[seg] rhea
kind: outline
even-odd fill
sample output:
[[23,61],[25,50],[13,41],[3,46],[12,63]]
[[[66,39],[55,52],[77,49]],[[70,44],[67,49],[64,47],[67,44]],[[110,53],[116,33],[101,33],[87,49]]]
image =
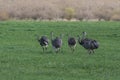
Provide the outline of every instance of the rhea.
[[37,35],[37,39],[43,50],[44,53],[45,49],[46,51],[49,43],[49,42],[48,38],[45,36],[41,36],[40,39]]
[[73,53],[75,51],[76,43],[76,39],[74,37],[70,37],[70,35],[68,35],[68,45],[72,51]]
[[60,52],[60,51],[62,44],[62,35],[61,33],[60,37],[53,38],[53,32],[51,32],[51,40],[52,46],[54,49],[56,53]]
[[83,46],[84,48],[88,50],[89,54],[94,53],[94,49],[98,49],[99,47],[99,42],[95,40],[87,38],[86,39],[86,34],[88,33],[84,32],[82,34],[82,38],[81,40],[79,34],[78,37],[79,37],[78,40],[79,44]]

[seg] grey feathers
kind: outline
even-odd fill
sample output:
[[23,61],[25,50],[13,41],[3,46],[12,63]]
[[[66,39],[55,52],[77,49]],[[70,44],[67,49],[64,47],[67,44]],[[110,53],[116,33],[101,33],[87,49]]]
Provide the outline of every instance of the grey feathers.
[[43,49],[43,53],[46,48],[46,51],[49,43],[49,42],[48,38],[45,36],[41,36],[41,38],[38,37],[38,39],[37,37],[38,41]]
[[62,35],[59,36],[61,37],[55,37],[57,38],[53,39],[53,32],[51,32],[51,39],[52,45],[56,53],[59,52],[62,45]]
[[76,45],[76,39],[73,37],[69,37],[68,40],[68,44],[72,51],[73,52],[74,52]]
[[86,36],[86,32],[83,32],[83,35],[81,41],[80,39],[80,35],[78,41],[80,45],[81,45],[86,49],[88,50],[89,54],[92,52],[94,53],[94,49],[97,49],[99,46],[99,44],[96,40],[85,38]]
[[56,37],[56,38],[52,40],[52,43],[53,47],[58,48],[60,48],[62,45],[62,40],[60,38]]
[[41,46],[45,46],[48,45],[48,38],[46,36],[42,36],[39,40]]

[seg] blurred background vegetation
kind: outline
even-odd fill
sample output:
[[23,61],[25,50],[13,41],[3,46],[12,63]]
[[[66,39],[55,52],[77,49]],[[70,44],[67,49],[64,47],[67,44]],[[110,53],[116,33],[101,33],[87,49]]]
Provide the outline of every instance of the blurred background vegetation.
[[93,20],[97,21],[104,20],[110,21],[108,20],[120,21],[120,0],[33,0],[35,1],[31,0],[0,0],[0,20],[18,19],[26,19],[43,20]]

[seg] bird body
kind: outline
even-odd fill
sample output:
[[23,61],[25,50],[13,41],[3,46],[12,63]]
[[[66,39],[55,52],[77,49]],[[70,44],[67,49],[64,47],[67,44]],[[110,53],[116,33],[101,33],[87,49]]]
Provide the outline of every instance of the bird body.
[[39,41],[41,46],[47,46],[48,44],[48,40],[46,36],[42,36],[38,41]]
[[52,45],[56,53],[59,52],[62,45],[62,36],[58,37],[57,36],[54,40],[53,37],[53,32],[51,32],[51,39]]
[[62,45],[62,40],[57,37],[53,40],[52,39],[52,43],[53,47],[58,48],[60,48]]
[[68,40],[68,44],[72,51],[74,52],[76,45],[76,39],[73,37],[69,37]]
[[49,43],[49,42],[48,38],[45,36],[41,36],[41,38],[38,38],[38,41],[43,49],[43,53],[46,48],[46,51]]
[[93,49],[91,50],[96,49],[99,47],[99,46],[97,41],[93,40],[84,40],[79,43],[85,48],[88,49]]
[[83,47],[89,51],[89,55],[92,51],[94,54],[94,49],[100,48],[99,47],[99,42],[96,41],[96,40],[85,38],[86,32],[83,32],[83,36],[81,40],[80,41],[80,36],[78,40],[79,44],[83,46]]

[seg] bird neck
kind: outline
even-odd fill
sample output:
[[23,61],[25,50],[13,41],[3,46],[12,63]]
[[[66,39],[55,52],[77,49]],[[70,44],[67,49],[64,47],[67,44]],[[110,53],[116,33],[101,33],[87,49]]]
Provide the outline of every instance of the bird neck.
[[51,32],[51,42],[53,39],[53,32]]
[[82,34],[82,40],[85,39],[86,35],[84,34]]
[[78,35],[78,42],[81,42],[80,35]]

